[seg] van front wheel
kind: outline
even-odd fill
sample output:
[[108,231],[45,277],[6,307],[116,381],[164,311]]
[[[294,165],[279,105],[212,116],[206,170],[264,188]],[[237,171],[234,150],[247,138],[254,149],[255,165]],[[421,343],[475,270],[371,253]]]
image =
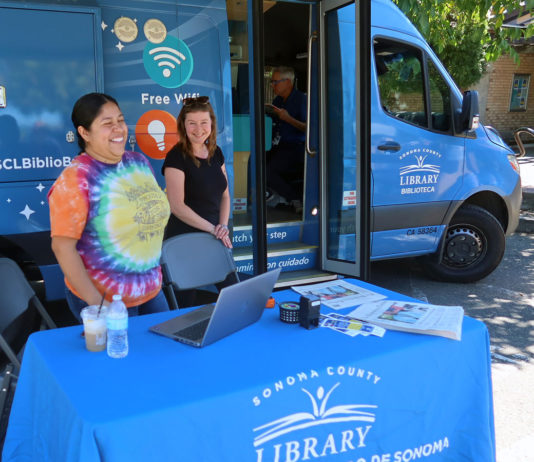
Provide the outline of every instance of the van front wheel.
[[445,240],[441,261],[437,255],[426,258],[426,265],[431,276],[438,280],[452,282],[472,282],[480,280],[492,272],[499,264],[502,259],[505,248],[505,234],[498,220],[483,208],[472,205],[466,205],[459,209],[451,221],[446,231]]

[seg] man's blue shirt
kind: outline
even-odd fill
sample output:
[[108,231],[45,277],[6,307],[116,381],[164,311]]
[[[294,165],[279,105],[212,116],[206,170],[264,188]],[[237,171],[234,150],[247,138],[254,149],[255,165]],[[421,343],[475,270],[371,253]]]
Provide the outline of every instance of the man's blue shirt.
[[[276,96],[274,99],[272,104],[277,107],[285,109],[288,111],[289,115],[301,122],[306,122],[306,103],[307,105],[306,95],[297,89],[294,88],[284,103],[282,96]],[[276,118],[273,119],[273,145],[279,135],[279,144],[294,144],[303,143],[305,140],[305,133],[286,122]]]

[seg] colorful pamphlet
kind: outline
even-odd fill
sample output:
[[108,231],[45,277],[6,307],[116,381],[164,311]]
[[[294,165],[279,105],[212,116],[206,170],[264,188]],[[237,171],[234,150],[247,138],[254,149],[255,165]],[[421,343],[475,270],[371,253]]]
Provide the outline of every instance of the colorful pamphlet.
[[359,335],[367,336],[370,335],[375,335],[381,337],[384,335],[385,331],[382,327],[376,326],[353,318],[349,316],[342,315],[335,313],[327,313],[329,314],[321,315],[319,323],[320,327],[327,327],[353,337]]

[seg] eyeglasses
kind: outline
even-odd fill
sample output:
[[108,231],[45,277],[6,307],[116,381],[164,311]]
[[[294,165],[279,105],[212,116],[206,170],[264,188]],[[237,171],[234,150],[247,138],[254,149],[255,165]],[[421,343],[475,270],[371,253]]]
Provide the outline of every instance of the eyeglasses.
[[185,106],[189,106],[195,104],[205,105],[209,103],[209,97],[207,96],[197,96],[199,97],[194,97],[184,98],[183,101],[183,105]]
[[287,78],[283,78],[283,79],[276,80],[272,80],[270,81],[271,85],[277,85],[277,84],[282,82],[288,80]]

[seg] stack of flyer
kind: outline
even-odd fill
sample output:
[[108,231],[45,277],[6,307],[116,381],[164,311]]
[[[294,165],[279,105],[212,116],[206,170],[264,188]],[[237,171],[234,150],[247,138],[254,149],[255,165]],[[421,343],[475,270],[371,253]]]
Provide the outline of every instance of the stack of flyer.
[[461,335],[464,312],[462,306],[450,306],[434,305],[415,302],[382,300],[363,304],[351,312],[350,316],[388,329],[416,333],[440,336],[461,341]]
[[352,307],[368,302],[386,298],[385,295],[380,294],[370,290],[363,288],[342,280],[337,280],[328,282],[303,286],[296,286],[291,289],[302,295],[307,296],[312,295],[320,298],[322,305],[334,309],[340,309]]

